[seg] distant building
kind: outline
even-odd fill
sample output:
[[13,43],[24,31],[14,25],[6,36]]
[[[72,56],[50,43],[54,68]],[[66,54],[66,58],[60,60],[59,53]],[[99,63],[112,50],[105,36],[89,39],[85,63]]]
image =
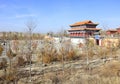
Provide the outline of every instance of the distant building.
[[120,34],[120,28],[116,28],[118,33]]
[[114,29],[110,30],[107,30],[106,33],[108,35],[112,35],[117,33],[117,30],[112,30]]
[[111,35],[120,34],[120,28],[115,28],[117,29],[111,29],[106,31],[107,36],[108,35]]
[[93,23],[93,22],[89,20],[87,21],[77,22],[69,26],[72,28],[68,29],[68,30],[70,37],[80,37],[84,38],[89,36],[93,36],[95,32],[96,33],[99,34],[99,32],[101,29],[95,27],[99,24],[97,23]]
[[97,45],[99,45],[100,41],[100,36],[99,35],[100,33],[98,32],[102,29],[98,28],[95,27],[99,24],[97,23],[93,23],[92,21],[88,20],[87,21],[77,22],[69,26],[72,28],[68,29],[69,35],[72,41],[75,43],[75,42],[80,43],[85,43],[86,42],[86,38],[85,40],[86,36],[87,38],[92,36],[95,40]]

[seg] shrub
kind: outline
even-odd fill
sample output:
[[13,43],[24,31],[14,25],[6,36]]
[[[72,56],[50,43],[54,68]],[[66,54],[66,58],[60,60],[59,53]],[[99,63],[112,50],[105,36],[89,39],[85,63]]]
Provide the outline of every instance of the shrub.
[[58,60],[62,60],[63,57],[63,60],[73,60],[77,58],[78,56],[77,52],[78,54],[78,49],[72,46],[71,42],[68,41],[62,42],[60,48],[59,49],[59,53]]
[[24,65],[25,61],[25,59],[21,56],[17,56],[17,58],[16,56],[12,65],[15,67],[21,66]]
[[7,83],[11,83],[10,82],[15,80],[17,77],[16,73],[17,73],[16,69],[14,68],[10,68],[12,69],[8,68],[7,70],[7,74],[5,80],[6,78]]
[[4,50],[2,46],[0,44],[0,57],[2,54],[3,50]]
[[54,42],[45,41],[42,45],[42,46],[39,51],[38,58],[38,59],[43,61],[45,63],[49,63],[55,61],[71,60],[72,60],[76,59],[78,55],[77,54],[78,51],[75,47],[74,49],[70,42],[61,42],[59,45],[61,46],[57,47],[56,46],[54,43]]
[[7,52],[7,56],[11,59],[17,55],[11,51],[13,50],[11,50],[10,48]]
[[104,47],[99,47],[98,49],[97,47],[96,53],[97,51],[97,56],[99,56],[101,58],[107,58],[110,53],[110,50]]
[[39,59],[45,63],[49,63],[55,61],[57,61],[57,51],[54,44],[51,43],[53,42],[45,41],[42,45],[42,46],[39,51],[38,58]]
[[44,56],[43,58],[43,62],[46,63],[50,63],[51,62],[51,58],[48,56]]
[[90,58],[94,58],[92,57],[96,54],[95,53],[93,49],[88,49],[87,51],[89,59]]
[[67,56],[68,61],[69,60],[73,60],[77,57],[76,54],[75,49],[72,49],[68,51]]
[[0,61],[0,68],[3,68],[1,69],[6,68],[7,64],[7,59],[3,58],[1,58]]

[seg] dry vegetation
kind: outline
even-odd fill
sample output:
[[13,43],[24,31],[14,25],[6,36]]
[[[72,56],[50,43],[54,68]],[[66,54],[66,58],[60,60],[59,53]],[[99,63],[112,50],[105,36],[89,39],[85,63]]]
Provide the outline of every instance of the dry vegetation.
[[[64,40],[59,43],[54,43],[54,40],[44,40],[42,41],[40,47],[37,42],[33,42],[31,45],[31,51],[32,56],[37,56],[37,61],[32,61],[31,65],[32,63],[31,73],[29,71],[29,63],[30,59],[29,54],[29,50],[27,50],[25,46],[28,44],[27,40],[24,44],[23,42],[23,46],[19,47],[20,43],[16,40],[14,41],[13,42],[14,46],[10,45],[14,48],[13,49],[9,48],[8,50],[7,48],[6,54],[8,58],[8,62],[7,59],[3,58],[0,59],[0,84],[30,84],[29,79],[30,73],[32,79],[31,83],[34,84],[120,84],[120,63],[119,54],[120,48],[118,47],[108,47],[110,48],[105,47],[101,47],[96,45],[91,41],[87,42],[85,47],[80,48],[74,47],[69,40]],[[4,50],[2,44],[0,47],[0,56]],[[89,60],[89,64],[86,63],[87,59]]]
[[[44,76],[40,75],[38,75],[34,76],[35,79],[33,80],[34,84],[45,84],[43,83],[48,84],[119,84],[120,82],[120,78],[118,74],[119,74],[119,69],[120,71],[119,64],[120,62],[118,61],[113,61],[109,62],[104,65],[97,67],[93,68],[95,69],[89,70],[84,69],[86,68],[78,69],[73,68],[71,71],[71,73],[69,69],[65,69],[65,74],[63,75],[62,71],[50,72],[44,73]],[[20,82],[25,82],[25,79],[24,78],[19,81]],[[113,66],[114,66],[112,70],[111,67]],[[29,84],[28,82],[27,84]]]
[[76,56],[77,50],[78,49],[73,49],[73,47],[69,44],[71,43],[60,43],[59,46],[60,44],[59,48],[54,46],[56,45],[52,42],[49,42],[45,41],[42,46],[43,46],[39,51],[38,58],[40,62],[42,57],[42,61],[45,63],[48,63],[58,61],[62,61],[62,58],[67,61],[68,60],[72,60],[76,59],[77,55]]
[[0,45],[0,57],[2,53],[3,52],[3,48],[1,44]]

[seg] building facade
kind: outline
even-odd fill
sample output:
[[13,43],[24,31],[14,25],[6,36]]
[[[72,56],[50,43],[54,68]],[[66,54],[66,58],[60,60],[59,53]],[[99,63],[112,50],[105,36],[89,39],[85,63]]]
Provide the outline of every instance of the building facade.
[[101,29],[95,27],[99,24],[97,23],[93,23],[93,22],[89,20],[87,21],[77,22],[69,26],[72,28],[68,29],[69,35],[71,37],[79,37],[86,38],[84,37],[94,36],[95,33],[100,34],[98,33]]
[[68,29],[69,35],[70,39],[71,37],[71,42],[73,39],[74,44],[76,40],[79,45],[79,43],[82,44],[80,43],[85,44],[87,40],[86,39],[86,38],[90,39],[88,38],[93,38],[96,44],[97,45],[101,45],[100,33],[98,32],[102,29],[98,28],[95,27],[99,24],[97,23],[93,23],[92,21],[88,20],[87,21],[77,22],[71,25],[70,24],[70,29]]

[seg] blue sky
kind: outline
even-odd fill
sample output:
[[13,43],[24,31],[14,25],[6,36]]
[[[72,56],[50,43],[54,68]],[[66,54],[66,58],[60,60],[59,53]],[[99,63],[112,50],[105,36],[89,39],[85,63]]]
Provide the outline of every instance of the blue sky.
[[27,31],[26,22],[32,19],[37,25],[37,26],[34,31],[34,32],[38,32],[43,33],[54,31],[52,32],[58,32],[62,29],[68,29],[70,24],[72,24],[79,21],[88,20],[92,20],[93,22],[97,22],[100,24],[96,27],[104,29],[108,29],[120,27],[120,0],[0,0],[0,31],[15,31],[22,32]]

